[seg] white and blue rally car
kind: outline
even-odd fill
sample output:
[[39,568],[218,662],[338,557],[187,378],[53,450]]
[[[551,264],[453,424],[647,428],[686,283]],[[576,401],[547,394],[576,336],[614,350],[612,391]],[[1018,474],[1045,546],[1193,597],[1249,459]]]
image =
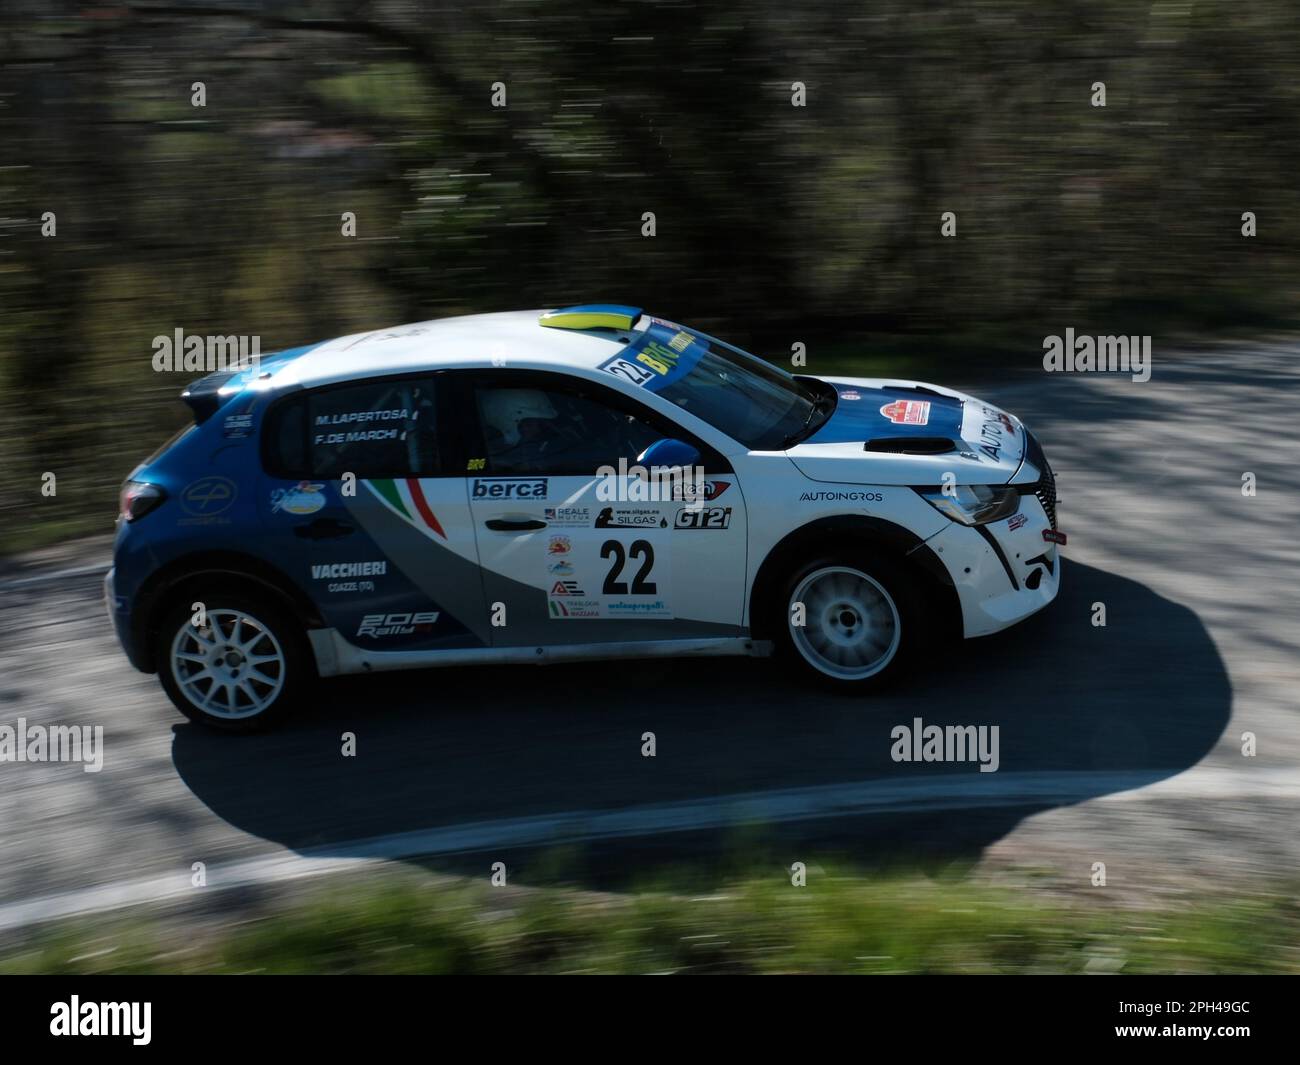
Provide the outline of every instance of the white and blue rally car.
[[901,380],[795,377],[717,339],[629,307],[596,305],[454,318],[350,336],[265,357],[253,368],[209,374],[184,391],[194,423],[126,481],[106,599],[119,637],[134,666],[158,674],[169,697],[190,718],[228,729],[258,728],[286,712],[319,676],[451,664],[779,653],[814,679],[854,691],[879,685],[945,635],[979,636],[1003,629],[1051,603],[1059,587],[1054,477],[1038,444],[1016,417],[951,389]]

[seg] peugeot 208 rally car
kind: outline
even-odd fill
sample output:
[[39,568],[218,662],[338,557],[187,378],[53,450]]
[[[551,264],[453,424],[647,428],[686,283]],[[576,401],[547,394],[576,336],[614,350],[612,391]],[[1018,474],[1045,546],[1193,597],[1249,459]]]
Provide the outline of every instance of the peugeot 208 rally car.
[[227,729],[256,729],[283,715],[320,676],[447,664],[537,662],[596,658],[779,653],[811,678],[851,690],[878,686],[945,631],[972,637],[995,632],[1035,613],[1058,594],[1054,477],[1034,437],[1009,413],[956,391],[908,381],[793,376],[714,338],[627,307],[600,305],[453,318],[346,337],[265,357],[254,367],[202,377],[184,392],[194,423],[126,480],[106,598],[120,642],[136,668],[157,673],[171,701],[192,719]]

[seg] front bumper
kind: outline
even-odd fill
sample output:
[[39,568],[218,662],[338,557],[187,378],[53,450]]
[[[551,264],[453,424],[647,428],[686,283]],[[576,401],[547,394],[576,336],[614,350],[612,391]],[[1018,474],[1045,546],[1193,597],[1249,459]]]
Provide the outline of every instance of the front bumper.
[[103,584],[105,608],[119,643],[129,660],[135,668],[144,670],[144,666],[137,656],[135,644],[133,640],[127,598],[116,594],[116,569],[111,567],[105,576]]
[[1061,557],[1057,545],[1043,540],[1042,532],[1055,526],[1037,495],[1025,494],[1018,515],[985,526],[969,527],[953,523],[925,542],[933,550],[950,575],[961,606],[963,633],[967,638],[999,632],[1044,608],[1056,597],[1060,586]]

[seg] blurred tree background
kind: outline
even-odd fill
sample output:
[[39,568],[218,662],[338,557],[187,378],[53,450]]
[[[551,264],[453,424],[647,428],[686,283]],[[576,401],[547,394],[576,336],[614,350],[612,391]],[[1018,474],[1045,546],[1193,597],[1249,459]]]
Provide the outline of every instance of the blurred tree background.
[[[1106,333],[1195,332],[1291,319],[1300,269],[1295,252],[1300,205],[1300,9],[1288,0],[1039,0],[949,3],[897,0],[793,8],[775,0],[447,3],[406,0],[214,0],[192,4],[6,0],[0,39],[0,549],[110,526],[120,479],[186,415],[175,399],[186,376],[152,371],[152,338],[162,333],[259,334],[263,353],[363,329],[452,314],[606,300],[636,304],[782,358],[801,339],[816,373],[819,353],[923,347],[942,358],[1041,357],[1041,337],[1069,326]],[[58,474],[57,499],[40,497],[40,474]],[[1242,237],[1242,212],[1256,212],[1259,236]],[[957,236],[940,236],[942,212],[956,214]],[[340,234],[344,211],[357,214],[357,236]],[[645,211],[655,212],[657,236],[641,236]],[[504,83],[507,107],[492,107],[493,83]],[[1092,106],[1094,82],[1105,82],[1106,107]],[[204,82],[207,106],[192,106],[193,83]],[[57,235],[42,236],[43,213],[55,213]],[[794,83],[806,85],[806,107],[792,105]]]

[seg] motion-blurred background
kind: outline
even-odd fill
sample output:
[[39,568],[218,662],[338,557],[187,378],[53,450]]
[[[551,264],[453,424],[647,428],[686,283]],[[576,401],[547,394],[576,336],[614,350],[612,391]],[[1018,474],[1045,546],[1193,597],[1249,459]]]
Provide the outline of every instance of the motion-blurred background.
[[[1288,318],[1295,307],[1300,229],[1300,12],[1287,0],[1069,0],[941,4],[888,0],[796,10],[772,0],[459,4],[341,0],[82,3],[65,0],[6,0],[0,43],[0,551],[109,527],[121,477],[186,416],[175,398],[186,376],[153,372],[151,339],[163,333],[258,334],[263,352],[384,325],[458,313],[606,300],[637,304],[788,360],[792,342],[807,343],[810,358],[889,352],[936,361],[1039,360],[1043,336],[1069,326],[1112,333],[1199,332]],[[40,497],[41,472],[58,472],[58,497]],[[956,237],[940,236],[944,211],[956,214]],[[342,212],[356,213],[356,237],[342,236]],[[1242,237],[1245,211],[1257,215],[1258,235]],[[657,235],[642,236],[644,212],[654,212]],[[55,235],[42,236],[43,214],[54,212]],[[504,86],[506,107],[493,107],[494,82]]]

